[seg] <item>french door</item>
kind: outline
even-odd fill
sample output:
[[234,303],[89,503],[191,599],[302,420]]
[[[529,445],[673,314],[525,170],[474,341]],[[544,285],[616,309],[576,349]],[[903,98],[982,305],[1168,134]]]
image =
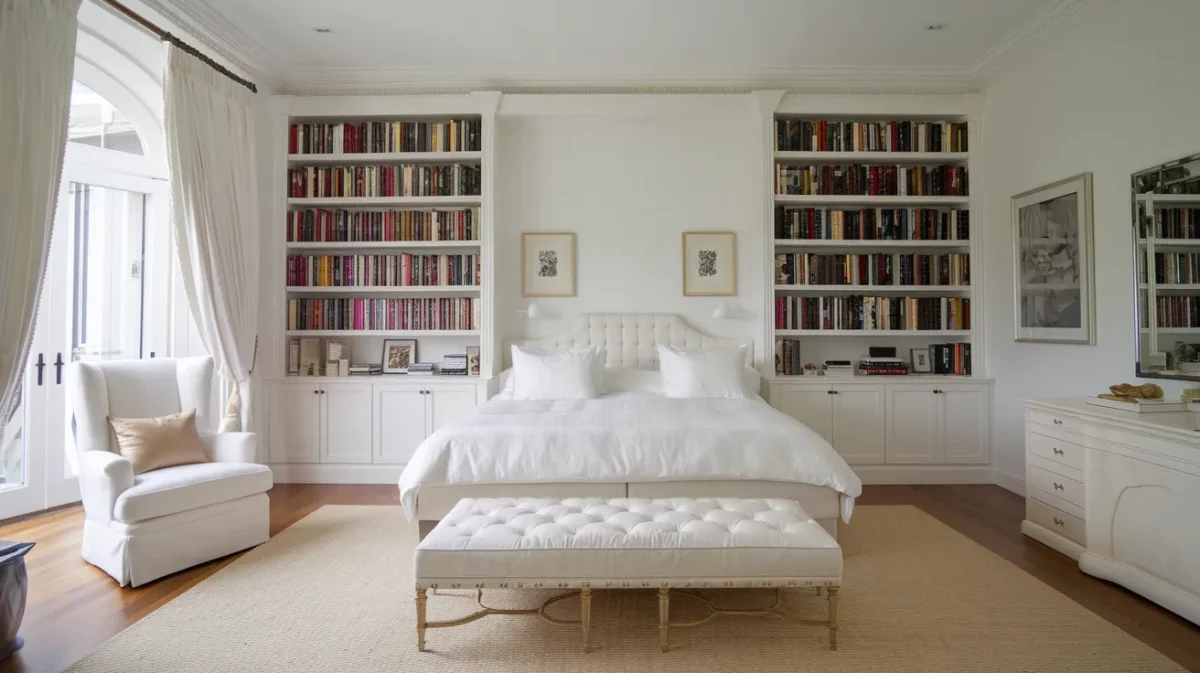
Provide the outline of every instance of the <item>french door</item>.
[[[68,149],[35,330],[17,417],[7,424],[0,442],[0,519],[69,503],[79,499],[71,413],[65,400],[64,371],[67,363],[77,360],[135,359],[166,354],[168,335],[169,276],[170,252],[165,181],[90,163],[93,147]],[[166,262],[147,266],[148,257]]]

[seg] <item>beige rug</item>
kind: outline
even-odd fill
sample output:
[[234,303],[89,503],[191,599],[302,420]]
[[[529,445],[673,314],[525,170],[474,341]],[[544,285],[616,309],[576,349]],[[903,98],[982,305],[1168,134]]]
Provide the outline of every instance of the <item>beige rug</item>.
[[[657,601],[653,592],[599,593],[593,603],[594,638],[600,649],[584,656],[576,628],[553,626],[533,616],[492,616],[463,627],[428,631],[429,653],[416,652],[410,555],[417,537],[398,507],[325,506],[124,631],[68,670],[91,673],[157,673],[446,672],[495,673],[644,671],[653,673],[740,672],[1017,672],[1181,671],[1170,660],[914,507],[861,507],[843,538],[846,561],[838,652],[828,651],[825,630],[805,629],[771,618],[726,616],[697,627],[673,630],[671,653],[658,652]],[[470,611],[472,598],[459,594],[430,597],[430,619],[443,619]],[[501,606],[536,606],[546,594],[494,591],[488,602]],[[797,594],[786,603],[800,613],[824,616],[824,599]],[[726,604],[769,602],[769,593],[737,589],[726,596]],[[701,614],[682,598],[673,601],[680,618]],[[578,601],[563,601],[551,612],[573,618]]]

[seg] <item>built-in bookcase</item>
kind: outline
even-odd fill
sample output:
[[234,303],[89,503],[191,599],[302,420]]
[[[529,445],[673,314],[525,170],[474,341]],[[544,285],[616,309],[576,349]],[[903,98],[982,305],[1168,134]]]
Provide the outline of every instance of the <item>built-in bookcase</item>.
[[898,356],[908,360],[911,349],[936,347],[935,355],[948,354],[952,371],[980,376],[981,354],[973,351],[969,368],[966,360],[976,333],[978,307],[974,280],[979,271],[972,252],[979,222],[974,216],[971,165],[973,119],[966,105],[950,105],[945,112],[933,111],[930,104],[917,105],[919,112],[880,112],[878,100],[858,111],[837,111],[823,101],[818,111],[803,111],[804,104],[789,105],[786,95],[771,117],[764,115],[765,135],[770,148],[766,188],[769,194],[767,342],[776,348],[776,376],[802,376],[804,363],[820,366],[827,359],[859,360],[871,346],[895,346]]
[[278,284],[283,294],[281,322],[283,373],[288,373],[290,343],[303,338],[335,339],[344,343],[354,364],[380,364],[384,339],[417,339],[417,362],[440,362],[443,355],[480,348],[480,374],[490,375],[492,352],[491,326],[492,276],[491,171],[496,94],[452,96],[307,99],[282,99],[288,107],[283,182],[279,185],[283,216],[277,224],[282,250]]
[[1194,343],[1200,335],[1200,194],[1138,194],[1136,200],[1140,225],[1138,233],[1139,315],[1144,353],[1174,353],[1176,343]]

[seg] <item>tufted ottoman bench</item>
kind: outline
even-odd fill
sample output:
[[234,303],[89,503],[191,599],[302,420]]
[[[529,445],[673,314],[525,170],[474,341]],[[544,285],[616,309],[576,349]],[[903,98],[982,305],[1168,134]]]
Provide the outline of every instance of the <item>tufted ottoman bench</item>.
[[[842,553],[836,541],[794,501],[783,499],[691,498],[652,499],[552,498],[470,498],[461,500],[416,548],[415,565],[418,650],[424,650],[426,629],[461,625],[491,614],[537,614],[553,623],[581,625],[584,651],[590,651],[590,607],[593,590],[651,588],[658,590],[661,650],[668,651],[668,627],[698,625],[718,614],[763,614],[787,618],[798,623],[828,627],[831,650],[836,648],[838,589],[841,585]],[[722,610],[700,596],[686,594],[707,602],[711,612],[703,619],[685,623],[668,621],[671,589],[740,588],[776,588],[775,604],[763,610]],[[480,610],[459,619],[434,622],[426,621],[427,589],[476,589]],[[828,589],[828,621],[800,620],[780,611],[778,589],[802,587]],[[486,588],[576,589],[551,599],[539,608],[520,610],[493,609],[483,605],[482,590]],[[578,594],[582,611],[578,621],[560,620],[545,613],[547,605]]]

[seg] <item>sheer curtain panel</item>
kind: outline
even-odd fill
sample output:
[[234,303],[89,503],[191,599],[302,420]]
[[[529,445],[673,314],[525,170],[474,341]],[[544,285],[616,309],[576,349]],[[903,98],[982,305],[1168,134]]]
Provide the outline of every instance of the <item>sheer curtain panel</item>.
[[65,149],[80,0],[0,0],[0,386],[0,436],[20,401],[20,386],[33,334],[34,321],[48,250]]
[[249,429],[252,420],[250,376],[256,350],[257,274],[250,268],[257,258],[258,225],[257,176],[255,163],[254,94],[175,46],[165,42],[164,111],[170,175],[173,223],[181,270],[192,316],[207,350],[214,357],[220,376],[234,387],[222,432]]

